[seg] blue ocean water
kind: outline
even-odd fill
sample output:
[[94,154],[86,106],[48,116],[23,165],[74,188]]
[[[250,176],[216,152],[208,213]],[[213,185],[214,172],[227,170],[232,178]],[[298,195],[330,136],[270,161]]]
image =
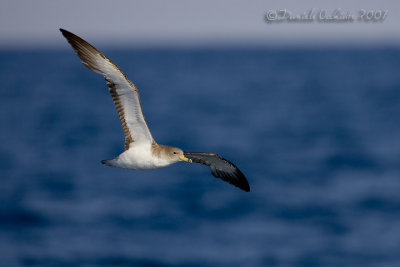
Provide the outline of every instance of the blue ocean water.
[[133,171],[108,167],[100,164],[101,160],[117,156],[123,149],[123,135],[116,112],[103,79],[84,67],[72,51],[0,51],[1,98],[0,135],[0,266],[400,266],[400,50],[382,49],[357,50],[204,50],[194,51],[164,50],[104,51],[139,88],[144,113],[157,143],[177,146],[189,151],[216,152],[237,164],[248,178],[252,191],[247,193],[212,177],[208,168],[202,165],[181,163],[163,169],[147,171]]

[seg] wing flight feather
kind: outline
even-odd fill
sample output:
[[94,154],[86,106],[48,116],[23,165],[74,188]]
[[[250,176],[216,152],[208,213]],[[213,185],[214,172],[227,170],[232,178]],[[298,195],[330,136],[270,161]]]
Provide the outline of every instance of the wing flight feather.
[[155,143],[145,120],[142,110],[139,96],[137,88],[134,85],[114,63],[98,50],[87,42],[76,35],[63,29],[60,29],[63,35],[68,41],[82,61],[83,64],[91,70],[104,76],[118,113],[125,137],[125,150],[128,150],[133,143]]
[[211,170],[212,175],[223,180],[247,192],[250,192],[250,187],[246,178],[242,172],[240,171],[238,167],[231,162],[215,153],[193,152],[184,152],[185,157],[189,158],[194,162],[209,166]]

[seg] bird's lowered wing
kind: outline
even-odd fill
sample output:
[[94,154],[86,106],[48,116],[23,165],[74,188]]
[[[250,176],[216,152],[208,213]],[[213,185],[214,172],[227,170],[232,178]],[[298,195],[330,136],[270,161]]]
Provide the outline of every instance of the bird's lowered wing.
[[109,88],[109,90],[117,110],[121,122],[125,137],[125,150],[127,150],[133,142],[138,143],[155,143],[155,142],[149,130],[142,111],[138,91],[134,85],[114,63],[94,47],[84,40],[72,33],[63,29],[60,29],[63,35],[68,41],[80,58],[85,66],[97,73],[103,75]]
[[206,165],[211,168],[211,172],[214,177],[220,178],[225,181],[247,192],[250,192],[250,187],[246,178],[242,172],[231,162],[214,153],[192,152],[184,152],[185,157],[193,161],[194,162]]

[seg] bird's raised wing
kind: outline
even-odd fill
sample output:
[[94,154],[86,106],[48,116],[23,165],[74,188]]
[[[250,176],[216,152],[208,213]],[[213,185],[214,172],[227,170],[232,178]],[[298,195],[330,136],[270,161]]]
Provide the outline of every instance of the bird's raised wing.
[[214,153],[192,152],[184,152],[184,156],[189,159],[190,159],[194,162],[206,165],[211,168],[211,172],[214,177],[220,178],[225,181],[247,192],[250,192],[250,187],[246,178],[242,172],[231,162]]
[[125,137],[125,150],[128,150],[131,144],[135,141],[135,144],[144,143],[155,143],[155,142],[149,130],[142,111],[138,91],[134,85],[114,63],[94,47],[84,40],[72,33],[63,29],[60,29],[63,35],[68,41],[80,58],[85,66],[97,73],[103,75],[109,88],[109,90],[117,110],[122,126]]

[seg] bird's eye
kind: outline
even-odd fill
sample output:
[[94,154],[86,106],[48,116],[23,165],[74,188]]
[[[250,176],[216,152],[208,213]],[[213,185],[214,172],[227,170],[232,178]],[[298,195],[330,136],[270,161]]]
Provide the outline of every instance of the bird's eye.
[[177,154],[176,150],[175,152],[174,150],[173,154]]

